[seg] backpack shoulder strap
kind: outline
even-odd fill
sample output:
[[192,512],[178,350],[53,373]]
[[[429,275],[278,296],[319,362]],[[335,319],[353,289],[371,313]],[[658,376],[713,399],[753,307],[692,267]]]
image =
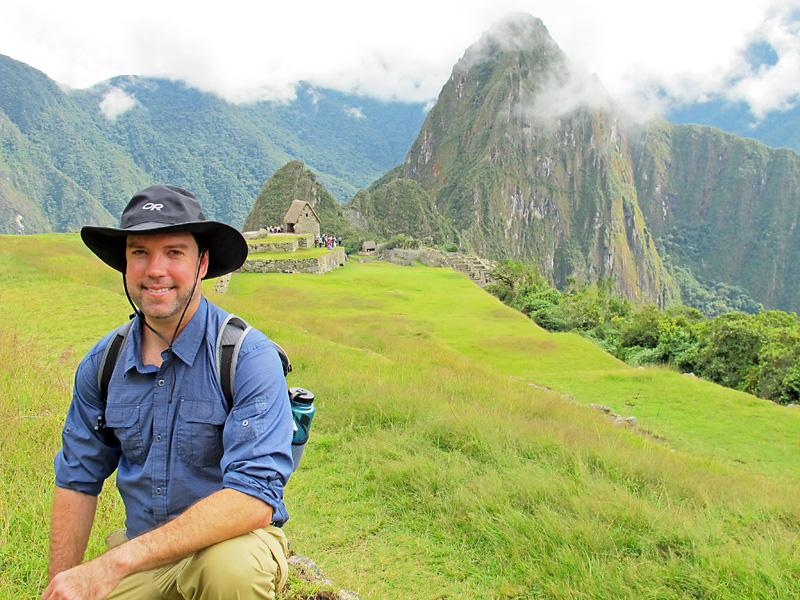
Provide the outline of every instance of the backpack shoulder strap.
[[107,401],[109,383],[119,356],[122,350],[127,343],[132,326],[134,320],[129,321],[120,326],[107,345],[105,349],[99,366],[97,378],[98,388],[100,392],[100,398],[103,403]]
[[[232,408],[234,399],[236,365],[237,365],[240,347],[246,335],[253,327],[238,316],[231,314],[226,317],[219,331],[216,342],[215,355],[217,372],[227,404],[229,412]],[[281,359],[284,375],[288,374],[292,369],[288,356],[279,345],[272,342],[278,352]]]
[[232,409],[235,384],[235,374],[239,351],[244,338],[252,327],[242,319],[230,313],[226,318],[218,333],[215,352],[217,374],[228,406],[228,410]]

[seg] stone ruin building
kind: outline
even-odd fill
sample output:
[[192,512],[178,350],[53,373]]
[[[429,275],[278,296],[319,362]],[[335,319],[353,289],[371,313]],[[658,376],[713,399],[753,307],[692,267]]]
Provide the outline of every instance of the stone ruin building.
[[316,237],[320,235],[320,220],[313,208],[308,202],[299,200],[293,200],[292,204],[283,219],[283,229],[284,233],[306,234],[311,233]]

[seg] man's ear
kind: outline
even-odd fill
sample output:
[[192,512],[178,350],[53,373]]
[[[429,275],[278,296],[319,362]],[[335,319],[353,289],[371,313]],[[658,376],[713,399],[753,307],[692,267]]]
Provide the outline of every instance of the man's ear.
[[209,253],[207,248],[201,248],[199,260],[200,260],[199,271],[199,276],[202,280],[206,275],[208,270],[209,260]]

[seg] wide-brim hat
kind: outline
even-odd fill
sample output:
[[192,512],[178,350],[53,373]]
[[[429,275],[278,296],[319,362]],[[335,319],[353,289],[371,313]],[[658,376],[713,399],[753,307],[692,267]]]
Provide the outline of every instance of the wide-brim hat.
[[132,234],[158,234],[174,232],[186,232],[194,234],[202,246],[208,249],[209,259],[208,271],[204,279],[218,277],[238,269],[246,260],[248,251],[247,242],[238,230],[222,222],[206,220],[196,196],[183,189],[167,185],[156,185],[137,192],[132,198],[122,214],[119,228],[86,226],[81,229],[81,236],[86,246],[107,264],[116,270],[125,273],[126,269],[126,238]]

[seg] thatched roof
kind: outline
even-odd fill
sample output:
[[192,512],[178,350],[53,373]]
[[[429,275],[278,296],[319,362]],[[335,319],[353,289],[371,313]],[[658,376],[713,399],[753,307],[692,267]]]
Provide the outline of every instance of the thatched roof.
[[283,220],[284,223],[297,223],[298,220],[301,213],[307,205],[310,210],[319,223],[320,219],[309,202],[295,199],[292,203]]

